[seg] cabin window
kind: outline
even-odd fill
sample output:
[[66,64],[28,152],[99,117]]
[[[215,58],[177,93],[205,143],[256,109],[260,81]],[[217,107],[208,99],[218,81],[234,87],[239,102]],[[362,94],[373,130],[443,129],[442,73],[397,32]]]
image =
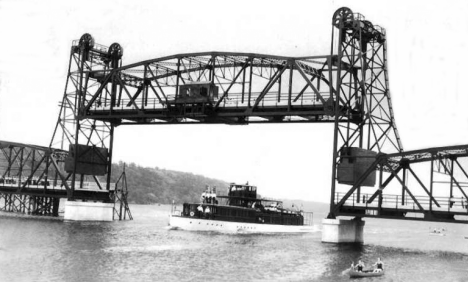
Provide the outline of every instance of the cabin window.
[[205,87],[201,87],[200,90],[200,95],[206,97],[208,96],[208,89]]

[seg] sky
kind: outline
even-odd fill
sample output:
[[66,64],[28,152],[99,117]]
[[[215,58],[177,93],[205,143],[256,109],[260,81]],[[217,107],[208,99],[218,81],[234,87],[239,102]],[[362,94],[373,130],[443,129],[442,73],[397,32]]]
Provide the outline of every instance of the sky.
[[[385,28],[387,33],[389,80],[395,117],[405,150],[463,144],[468,144],[468,96],[466,92],[468,57],[466,53],[468,45],[468,1],[377,1],[343,1],[211,1],[205,0],[185,1],[64,1],[0,0],[0,33],[3,38],[0,47],[0,140],[48,146],[59,114],[58,102],[62,99],[66,79],[71,43],[85,33],[91,33],[97,43],[108,46],[116,41],[124,47],[123,65],[174,54],[208,51],[229,51],[289,56],[329,55],[331,39],[331,19],[335,10],[344,5],[362,14],[370,21]],[[153,125],[118,127],[115,132],[114,161],[133,162],[142,166],[163,168],[184,171],[232,182],[249,182],[258,186],[262,195],[273,197],[327,202],[330,197],[333,131],[332,124],[279,124],[238,126],[218,125]]]

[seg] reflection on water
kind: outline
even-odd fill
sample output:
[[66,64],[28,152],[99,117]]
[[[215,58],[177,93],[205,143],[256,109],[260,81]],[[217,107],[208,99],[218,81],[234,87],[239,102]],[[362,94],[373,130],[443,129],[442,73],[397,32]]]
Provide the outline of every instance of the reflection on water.
[[[395,221],[366,221],[365,245],[346,245],[326,244],[320,243],[321,233],[288,235],[228,234],[167,230],[169,206],[131,206],[135,221],[104,223],[81,223],[52,220],[0,217],[0,281],[198,281],[202,280],[217,281],[349,281],[347,270],[352,262],[361,259],[368,265],[373,264],[379,255],[387,266],[385,277],[365,279],[360,281],[467,281],[468,250],[462,234],[468,233],[464,225],[450,226],[447,237],[428,236],[427,223],[414,223]],[[315,218],[316,223],[320,223],[320,218]]]

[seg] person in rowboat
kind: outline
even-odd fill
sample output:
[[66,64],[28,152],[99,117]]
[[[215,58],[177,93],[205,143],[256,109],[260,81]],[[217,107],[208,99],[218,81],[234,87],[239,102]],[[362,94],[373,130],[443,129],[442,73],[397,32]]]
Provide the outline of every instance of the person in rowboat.
[[373,272],[382,272],[383,270],[383,263],[380,258],[380,256],[375,264],[372,265],[376,267]]
[[355,270],[358,272],[362,272],[364,267],[365,267],[364,263],[360,260],[359,260],[355,267]]

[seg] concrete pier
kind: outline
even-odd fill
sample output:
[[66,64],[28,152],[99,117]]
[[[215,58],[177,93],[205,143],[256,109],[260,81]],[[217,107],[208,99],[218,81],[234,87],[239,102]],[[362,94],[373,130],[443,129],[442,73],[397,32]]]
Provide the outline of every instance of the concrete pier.
[[333,243],[364,243],[364,238],[363,233],[365,222],[359,218],[351,220],[335,219],[322,219],[322,242]]
[[113,221],[113,210],[114,204],[112,203],[93,202],[71,201],[66,200],[65,205],[64,219],[74,221]]

